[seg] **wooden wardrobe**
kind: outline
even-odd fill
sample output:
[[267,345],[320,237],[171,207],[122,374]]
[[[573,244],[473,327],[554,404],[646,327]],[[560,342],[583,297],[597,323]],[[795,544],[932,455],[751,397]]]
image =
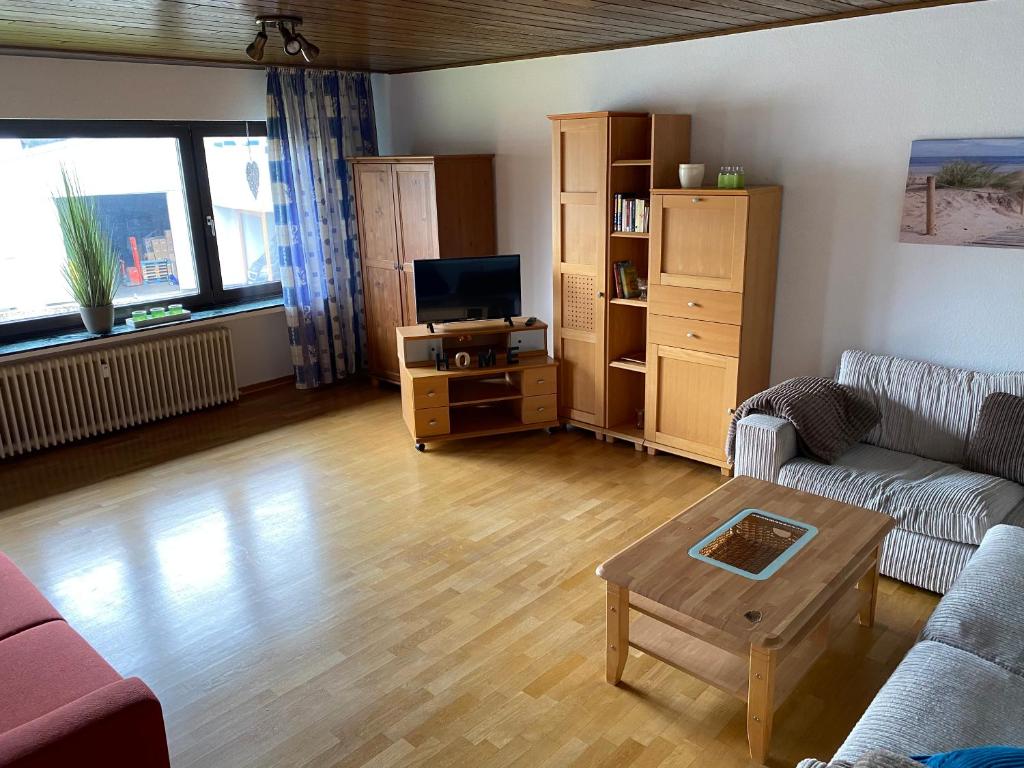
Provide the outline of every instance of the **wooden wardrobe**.
[[420,259],[452,258],[496,255],[493,155],[349,157],[353,169],[367,331],[369,371],[374,378],[400,382],[400,369],[395,328],[417,324],[413,284],[413,262]]

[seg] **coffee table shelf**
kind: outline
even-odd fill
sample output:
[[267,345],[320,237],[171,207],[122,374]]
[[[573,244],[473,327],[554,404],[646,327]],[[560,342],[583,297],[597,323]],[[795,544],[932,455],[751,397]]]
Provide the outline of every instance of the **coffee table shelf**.
[[746,701],[748,674],[746,656],[740,657],[647,616],[640,615],[632,621],[629,634],[629,645],[714,687]]

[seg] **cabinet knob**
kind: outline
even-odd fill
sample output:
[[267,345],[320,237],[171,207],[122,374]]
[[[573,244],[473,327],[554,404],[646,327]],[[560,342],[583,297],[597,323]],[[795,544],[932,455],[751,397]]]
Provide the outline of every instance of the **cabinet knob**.
[[545,383],[545,379],[541,378],[540,378],[536,380],[536,384],[540,385]]
[[603,298],[605,296],[605,292],[603,291],[599,291],[598,290],[597,295],[599,298]]
[[435,391],[434,390],[430,390],[426,392],[427,397],[435,397],[436,395]]
[[700,197],[693,197],[692,200],[693,203],[697,203],[701,202],[702,198]]
[[540,406],[537,408],[537,412],[542,412],[546,409],[545,408],[544,406]]
[[688,332],[687,335],[688,338],[698,338],[697,334],[693,332]]
[[437,424],[437,420],[436,419],[431,419],[429,422],[430,427],[431,426],[435,426]]
[[696,308],[700,306],[700,304],[696,302],[692,301],[691,301],[687,303],[687,306],[691,308]]
[[394,269],[396,270],[400,270],[401,268],[401,267],[400,263],[396,262],[394,264]]

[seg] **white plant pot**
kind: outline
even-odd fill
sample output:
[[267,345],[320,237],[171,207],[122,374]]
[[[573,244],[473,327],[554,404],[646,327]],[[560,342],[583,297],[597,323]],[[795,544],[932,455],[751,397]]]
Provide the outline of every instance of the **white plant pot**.
[[113,329],[115,314],[113,305],[98,307],[90,307],[80,306],[79,309],[84,324],[88,332],[92,334],[101,335],[109,334]]
[[679,164],[679,177],[681,188],[698,188],[702,184],[705,172],[705,164]]

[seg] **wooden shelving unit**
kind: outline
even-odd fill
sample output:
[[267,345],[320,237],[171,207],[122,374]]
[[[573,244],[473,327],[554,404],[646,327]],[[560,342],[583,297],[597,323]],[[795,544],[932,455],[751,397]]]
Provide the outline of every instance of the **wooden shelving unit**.
[[[644,430],[636,426],[638,412],[645,408],[646,365],[621,359],[624,355],[646,349],[648,304],[645,300],[616,298],[612,264],[624,260],[631,260],[641,278],[649,278],[649,232],[629,232],[609,231],[607,250],[607,291],[605,350],[607,364],[605,398],[605,438],[609,441],[616,439],[631,442],[639,449],[644,446]],[[619,118],[610,120],[608,141],[610,166],[608,180],[609,222],[612,222],[615,194],[646,195],[654,187],[664,184],[678,184],[678,165],[689,161],[690,115],[654,115],[639,118]]]
[[553,354],[561,361],[559,415],[562,421],[594,432],[599,439],[629,441],[641,449],[645,444],[643,429],[636,426],[645,405],[646,365],[621,359],[647,347],[647,301],[616,298],[613,263],[625,260],[632,262],[640,278],[649,278],[650,233],[613,231],[615,195],[647,195],[653,187],[678,184],[678,164],[689,162],[691,116],[624,112],[595,112],[549,115],[552,125],[552,197],[554,304]]

